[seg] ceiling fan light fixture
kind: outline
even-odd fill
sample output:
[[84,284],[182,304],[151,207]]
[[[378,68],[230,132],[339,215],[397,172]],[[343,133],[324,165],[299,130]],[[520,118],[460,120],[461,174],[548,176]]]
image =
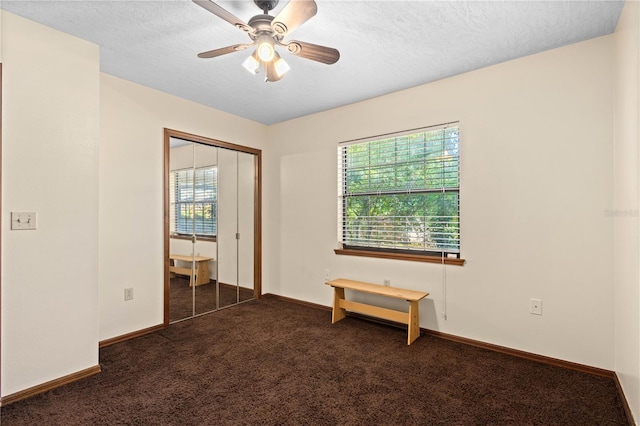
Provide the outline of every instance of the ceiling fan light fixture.
[[284,42],[285,37],[290,36],[293,31],[317,14],[317,6],[315,0],[289,0],[276,16],[268,15],[277,5],[279,0],[256,0],[252,1],[264,12],[254,16],[246,23],[223,8],[213,0],[192,0],[198,5],[221,19],[246,32],[252,43],[239,44],[215,49],[197,54],[201,58],[213,58],[246,49],[255,46],[255,50],[250,57],[246,58],[242,64],[244,68],[254,75],[259,73],[262,67],[266,81],[271,82],[279,81],[290,69],[289,64],[283,60],[275,49],[276,45],[286,48],[288,52],[299,57],[326,64],[334,64],[340,57],[339,51],[333,48],[295,40]]
[[253,74],[257,74],[259,70],[260,63],[258,59],[257,50],[253,52],[253,54],[246,58],[242,65],[246,70]]
[[275,52],[273,40],[271,37],[263,37],[259,42],[257,49],[257,54],[259,58],[262,62],[271,62],[274,58]]
[[282,77],[285,74],[291,69],[288,63],[276,52],[275,55],[274,67],[278,77]]

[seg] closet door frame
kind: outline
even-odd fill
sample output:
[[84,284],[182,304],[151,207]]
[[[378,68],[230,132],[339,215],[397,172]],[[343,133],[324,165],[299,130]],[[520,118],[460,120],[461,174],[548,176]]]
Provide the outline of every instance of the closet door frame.
[[261,150],[188,133],[176,130],[164,128],[164,160],[163,183],[163,201],[164,219],[163,223],[164,245],[164,319],[163,323],[166,328],[169,324],[170,278],[169,268],[170,264],[169,258],[170,252],[170,198],[169,194],[170,188],[169,182],[170,174],[170,138],[175,138],[184,140],[255,155],[254,188],[254,284],[254,298],[260,299],[262,292],[262,225],[262,203]]

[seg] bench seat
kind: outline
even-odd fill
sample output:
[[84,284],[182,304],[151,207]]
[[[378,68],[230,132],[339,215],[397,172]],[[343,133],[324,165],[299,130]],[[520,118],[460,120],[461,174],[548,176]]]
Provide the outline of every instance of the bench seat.
[[[210,283],[208,262],[215,260],[211,257],[171,254],[169,255],[170,265],[169,269],[171,273],[182,275],[190,276],[190,286],[194,286],[194,278],[191,272],[195,272],[195,286]],[[189,263],[194,262],[194,270],[190,267],[187,268],[175,266],[175,261],[187,262]]]
[[[419,319],[419,301],[430,294],[426,292],[399,288],[351,280],[342,278],[340,278],[326,282],[326,284],[334,288],[334,296],[332,316],[332,323],[335,323],[346,317],[347,310],[388,320],[408,325],[408,337],[407,344],[409,345],[418,338],[420,334]],[[404,300],[409,302],[409,313],[348,300],[345,297],[345,289],[384,296]]]

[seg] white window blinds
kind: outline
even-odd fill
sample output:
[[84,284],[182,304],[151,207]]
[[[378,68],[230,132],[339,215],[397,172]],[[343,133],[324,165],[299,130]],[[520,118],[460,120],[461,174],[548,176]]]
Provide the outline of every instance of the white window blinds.
[[172,171],[170,175],[171,196],[172,220],[172,232],[179,234],[192,235],[215,236],[217,231],[217,167],[210,166],[196,169],[185,169]]
[[338,188],[339,240],[345,248],[436,254],[454,254],[459,257],[460,248],[459,197],[459,133],[458,122],[452,124],[405,132],[362,141],[352,141],[339,144],[338,151]]

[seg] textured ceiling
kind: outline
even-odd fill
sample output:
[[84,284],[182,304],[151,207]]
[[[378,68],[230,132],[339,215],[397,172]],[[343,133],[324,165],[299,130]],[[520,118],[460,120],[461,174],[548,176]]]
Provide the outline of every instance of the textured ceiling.
[[[188,0],[34,1],[1,0],[0,8],[100,45],[101,70],[106,73],[262,123],[271,124],[389,93],[505,61],[614,32],[624,1],[317,1],[319,13],[284,40],[295,39],[337,48],[341,54],[340,60],[332,66],[314,62],[279,51],[293,69],[279,82],[265,83],[262,76],[251,75],[240,66],[251,51],[247,50],[211,59],[198,59],[196,53],[248,41],[247,35]],[[251,0],[216,2],[246,22],[254,15],[261,13]],[[287,3],[283,0],[271,14],[275,15]]]

